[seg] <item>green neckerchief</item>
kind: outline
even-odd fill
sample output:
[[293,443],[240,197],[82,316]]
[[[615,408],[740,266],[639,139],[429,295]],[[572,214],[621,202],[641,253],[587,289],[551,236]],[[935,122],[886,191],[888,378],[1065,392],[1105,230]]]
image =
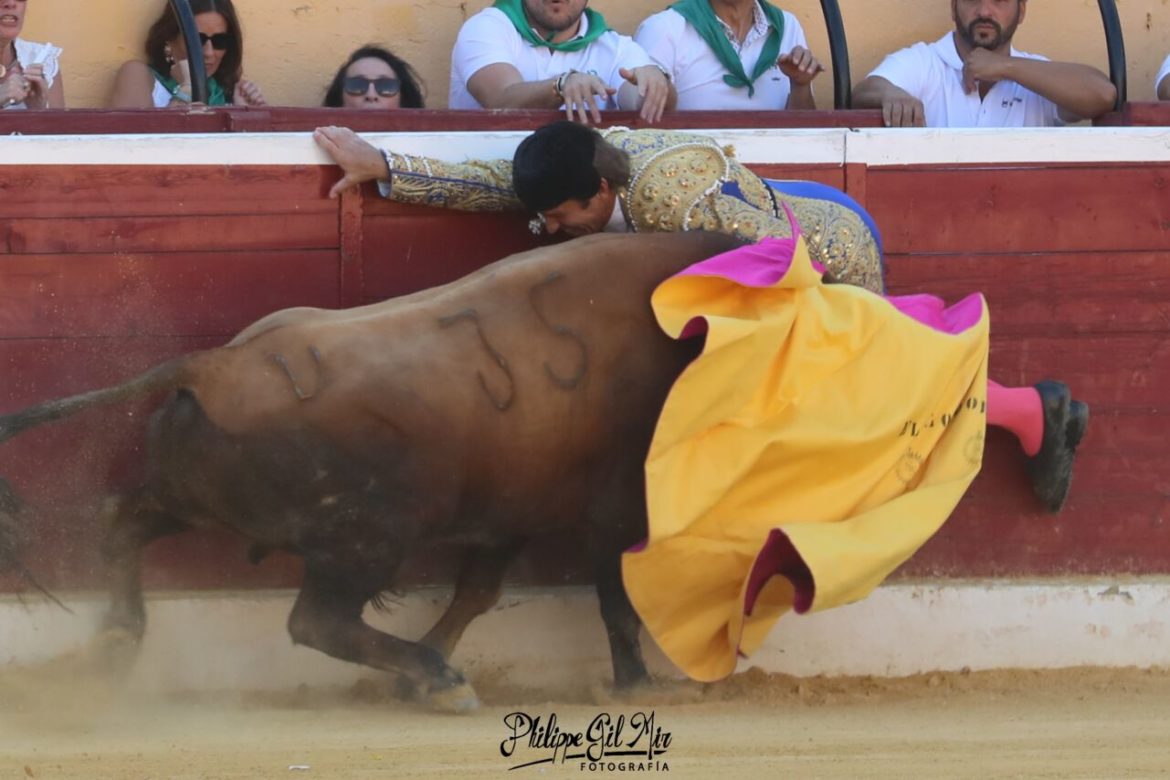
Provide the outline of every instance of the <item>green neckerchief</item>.
[[[225,93],[221,85],[216,81],[214,77],[207,79],[208,93],[209,93],[206,105],[211,106],[222,106],[227,105],[227,101]],[[153,71],[156,78],[172,95],[176,95],[178,83],[175,79]],[[191,99],[190,94],[186,98]]]
[[784,28],[783,12],[764,0],[757,0],[771,28],[759,58],[749,80],[744,70],[742,62],[729,41],[723,28],[708,0],[678,0],[669,7],[685,18],[695,29],[710,47],[728,72],[723,78],[724,82],[735,88],[747,87],[749,98],[754,96],[754,84],[766,71],[775,66],[780,53],[780,43]]
[[583,13],[587,18],[588,31],[585,36],[560,43],[554,43],[540,38],[533,29],[523,9],[523,0],[496,0],[493,5],[508,17],[521,37],[533,46],[545,47],[554,51],[573,52],[583,49],[609,30],[604,17],[599,13],[587,7]]

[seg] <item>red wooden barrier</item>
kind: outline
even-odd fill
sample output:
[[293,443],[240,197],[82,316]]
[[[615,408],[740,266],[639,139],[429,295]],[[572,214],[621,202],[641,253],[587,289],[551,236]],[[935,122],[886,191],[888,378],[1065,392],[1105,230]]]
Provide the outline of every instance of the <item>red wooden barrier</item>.
[[[1093,407],[1093,421],[1067,511],[1055,520],[1038,512],[1026,488],[1021,456],[1007,438],[992,432],[984,471],[954,517],[903,573],[957,576],[1170,572],[1170,532],[1164,522],[1170,411],[1162,388],[1169,377],[1166,300],[1170,298],[1170,206],[1157,196],[1170,174],[1167,165],[1016,165],[1008,166],[759,166],[765,176],[818,179],[847,189],[867,205],[884,231],[892,292],[933,291],[950,298],[982,289],[993,307],[993,375],[1004,383],[1028,383],[1049,375],[1066,378]],[[222,342],[252,319],[285,305],[350,306],[440,283],[535,242],[518,215],[470,215],[396,206],[365,193],[330,202],[322,196],[337,172],[328,167],[0,167],[0,411],[114,382],[173,354]],[[87,413],[69,422],[34,430],[0,447],[0,467],[37,511],[34,568],[52,587],[95,587],[97,510],[104,491],[137,473],[146,403]],[[277,586],[295,583],[299,565],[280,555],[255,568],[244,564],[244,543],[221,535],[167,539],[151,550],[148,582],[155,587]],[[569,540],[550,540],[516,567],[519,580],[557,584],[581,574]],[[446,555],[436,554],[413,566],[414,580],[444,579],[451,569]]]

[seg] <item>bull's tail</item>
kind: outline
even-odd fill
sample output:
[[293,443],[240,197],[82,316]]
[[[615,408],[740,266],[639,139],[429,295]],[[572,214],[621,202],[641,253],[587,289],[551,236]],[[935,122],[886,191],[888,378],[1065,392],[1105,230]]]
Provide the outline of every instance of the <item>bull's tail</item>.
[[7,481],[0,477],[0,575],[14,571],[30,586],[68,612],[73,612],[38,581],[20,558],[20,552],[25,542],[25,535],[16,518],[22,509],[22,503]]
[[[175,387],[183,381],[192,356],[184,356],[162,364],[122,384],[66,398],[45,402],[9,415],[0,416],[0,443],[5,441],[30,428],[67,417],[92,407],[112,404],[137,396]],[[36,581],[19,557],[27,536],[17,519],[22,510],[22,502],[6,480],[0,477],[0,573],[17,572],[30,585],[60,605],[59,601]]]
[[45,402],[8,415],[0,416],[0,444],[28,429],[73,415],[91,407],[113,404],[143,394],[173,388],[181,381],[192,358],[188,355],[164,363],[122,384],[69,397]]

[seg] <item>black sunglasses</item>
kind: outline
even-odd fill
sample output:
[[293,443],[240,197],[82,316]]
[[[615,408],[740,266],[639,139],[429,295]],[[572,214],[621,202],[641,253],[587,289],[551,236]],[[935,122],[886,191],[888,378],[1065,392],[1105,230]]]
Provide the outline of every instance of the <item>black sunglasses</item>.
[[205,46],[209,41],[215,50],[220,51],[226,50],[231,46],[232,38],[230,34],[225,32],[210,35],[200,32],[199,35],[201,46]]
[[344,78],[343,87],[345,93],[354,96],[361,96],[366,94],[370,85],[373,84],[378,95],[384,97],[391,97],[398,94],[400,90],[400,79],[392,77],[380,77],[376,79],[371,79],[361,76],[353,76]]

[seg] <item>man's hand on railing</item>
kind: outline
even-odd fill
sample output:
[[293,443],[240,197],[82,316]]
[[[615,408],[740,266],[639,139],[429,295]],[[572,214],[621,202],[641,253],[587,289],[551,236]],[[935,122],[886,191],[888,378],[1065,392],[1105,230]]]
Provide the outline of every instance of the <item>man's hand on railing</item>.
[[383,153],[347,128],[329,126],[318,128],[314,133],[313,137],[316,142],[342,170],[345,175],[329,191],[329,198],[336,198],[344,191],[368,181],[389,178],[390,172]]

